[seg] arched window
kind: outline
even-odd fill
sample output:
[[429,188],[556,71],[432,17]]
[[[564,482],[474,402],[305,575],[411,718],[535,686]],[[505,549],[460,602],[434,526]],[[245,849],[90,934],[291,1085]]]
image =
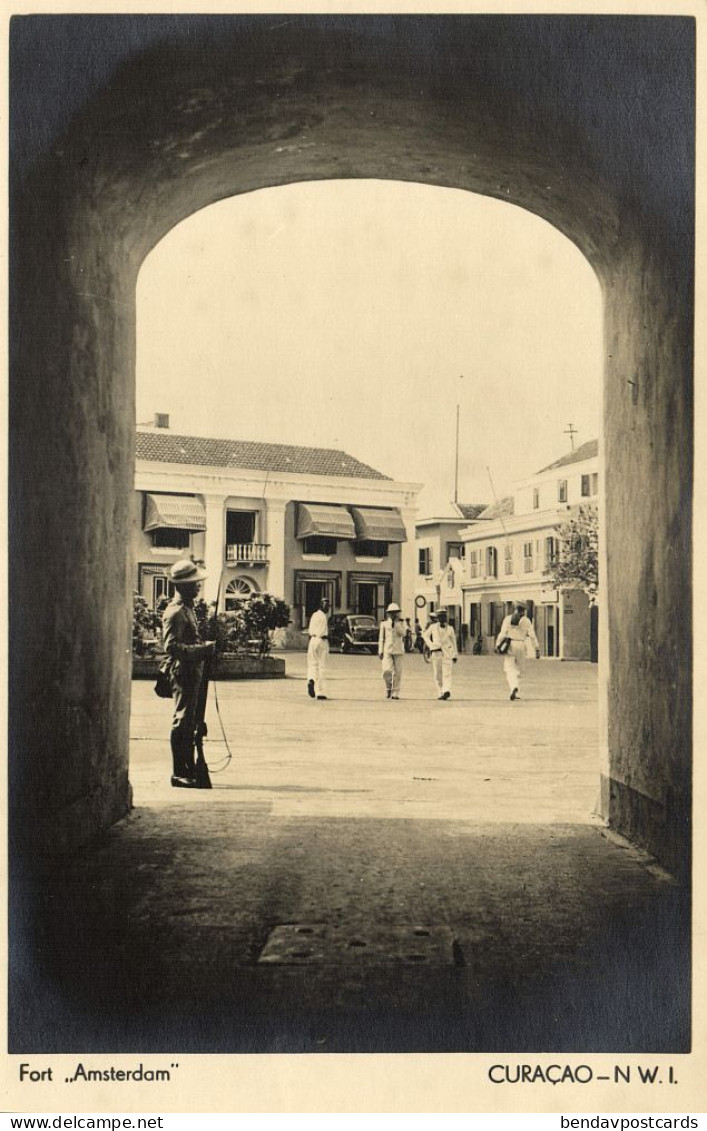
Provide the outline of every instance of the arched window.
[[248,578],[242,577],[237,577],[232,580],[225,589],[225,607],[226,611],[233,611],[238,607],[238,602],[248,598],[254,593],[258,591],[256,584]]

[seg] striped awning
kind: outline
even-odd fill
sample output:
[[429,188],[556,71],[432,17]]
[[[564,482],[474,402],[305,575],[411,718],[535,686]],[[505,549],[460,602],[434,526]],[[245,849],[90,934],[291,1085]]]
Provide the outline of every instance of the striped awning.
[[299,503],[296,538],[301,539],[317,535],[330,537],[340,540],[355,540],[356,533],[351,515],[345,507],[337,505],[311,504]]
[[182,529],[195,532],[206,531],[206,518],[204,505],[194,496],[147,494],[145,498],[145,518],[143,530],[148,532],[160,529]]
[[357,539],[395,543],[407,542],[407,535],[403,521],[399,511],[393,509],[389,510],[353,507],[352,511],[356,532]]

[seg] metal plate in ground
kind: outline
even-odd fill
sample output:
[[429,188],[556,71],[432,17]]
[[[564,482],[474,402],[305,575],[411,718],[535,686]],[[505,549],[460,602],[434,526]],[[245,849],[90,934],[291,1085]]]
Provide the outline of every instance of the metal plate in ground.
[[354,964],[422,966],[455,966],[454,941],[451,929],[447,927],[423,925],[411,925],[355,928],[344,924],[305,923],[280,924],[272,930],[258,960],[258,964],[277,965],[329,965]]

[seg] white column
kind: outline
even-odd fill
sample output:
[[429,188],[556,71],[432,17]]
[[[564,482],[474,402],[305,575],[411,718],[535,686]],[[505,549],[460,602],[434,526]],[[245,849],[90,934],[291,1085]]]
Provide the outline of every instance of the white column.
[[407,535],[407,541],[401,544],[400,577],[400,603],[403,617],[408,617],[414,626],[415,609],[414,605],[417,576],[417,553],[415,524],[416,510],[410,508],[401,510],[401,512]]
[[268,544],[268,557],[269,561],[267,587],[269,593],[273,596],[285,600],[285,511],[288,500],[276,499],[269,499],[265,502],[267,507],[265,517],[265,540]]
[[223,495],[203,495],[206,515],[205,552],[205,568],[208,575],[203,584],[202,595],[208,604],[215,601],[218,593],[219,604],[223,607],[223,595],[222,588],[219,584],[224,566],[225,528],[225,500]]

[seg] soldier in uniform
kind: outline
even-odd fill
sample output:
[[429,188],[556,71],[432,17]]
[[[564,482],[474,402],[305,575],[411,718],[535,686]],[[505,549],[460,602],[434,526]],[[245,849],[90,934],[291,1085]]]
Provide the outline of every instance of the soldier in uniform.
[[203,721],[199,717],[199,703],[204,677],[204,662],[214,654],[215,641],[203,642],[200,637],[194,609],[194,603],[206,574],[192,559],[181,559],[172,566],[170,575],[177,592],[163,614],[163,646],[169,662],[169,676],[174,703],[174,711],[170,739],[173,761],[172,787],[191,788],[196,787],[196,776],[194,752],[196,726]]

